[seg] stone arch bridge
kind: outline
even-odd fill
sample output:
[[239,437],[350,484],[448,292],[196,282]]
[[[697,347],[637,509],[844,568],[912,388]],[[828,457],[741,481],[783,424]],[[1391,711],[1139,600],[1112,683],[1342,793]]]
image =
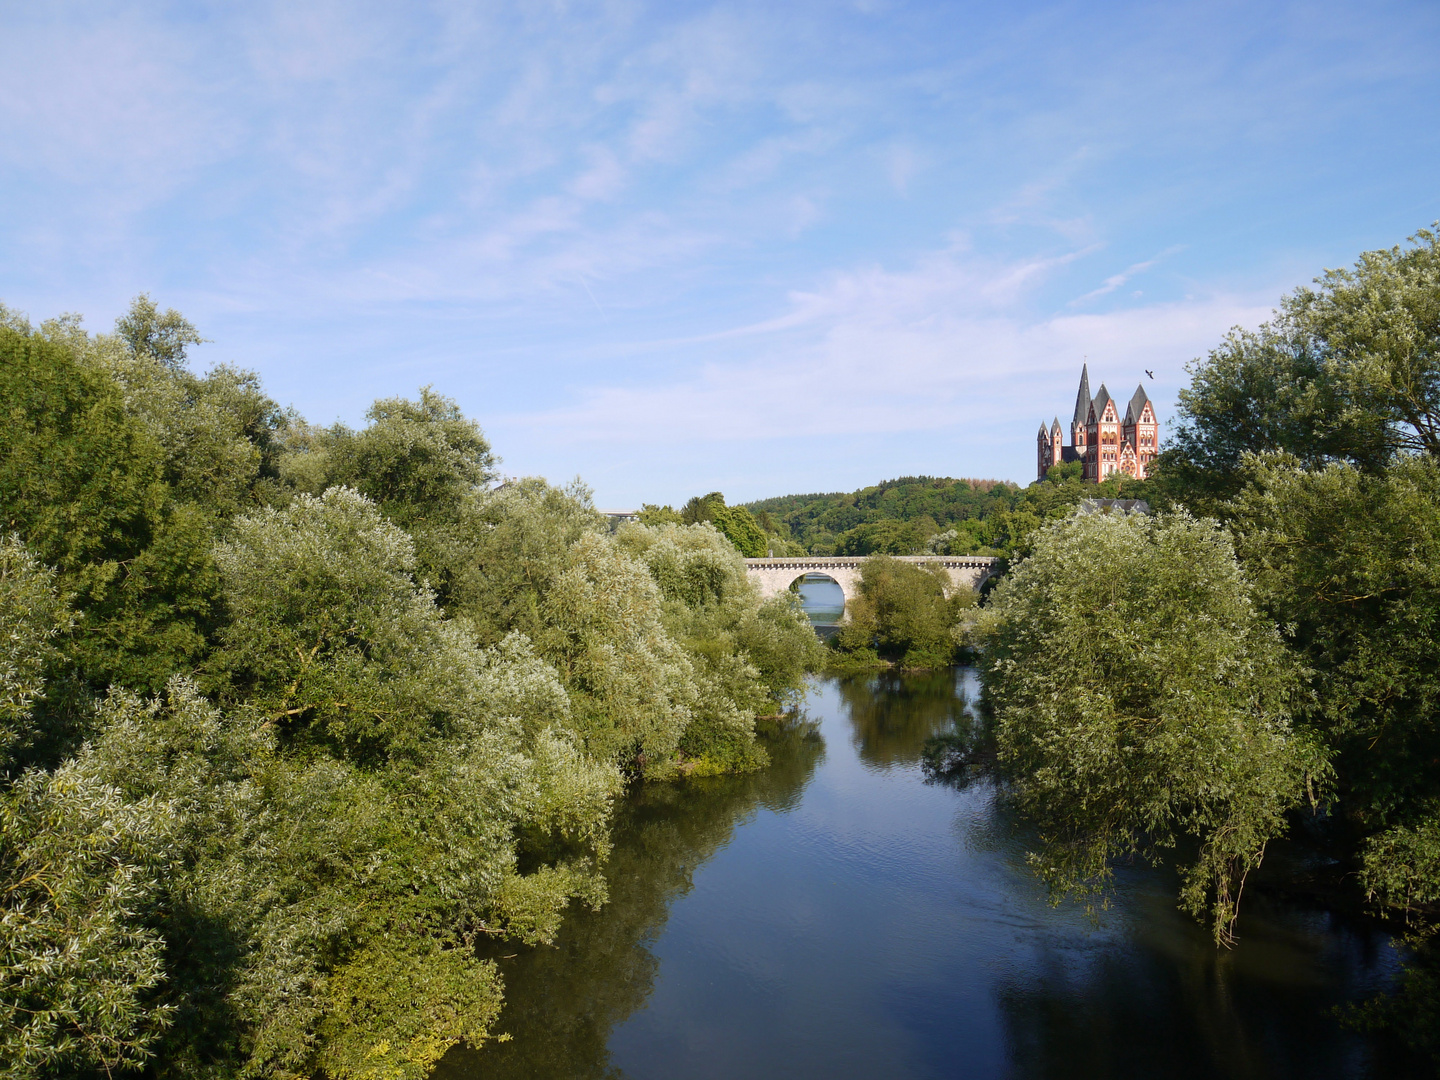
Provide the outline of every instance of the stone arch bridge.
[[[805,557],[745,559],[749,576],[759,585],[762,597],[768,598],[787,590],[794,581],[810,573],[822,574],[834,580],[842,590],[846,604],[857,594],[859,579],[865,557]],[[954,586],[979,589],[986,580],[998,573],[999,558],[984,556],[899,556],[898,561],[919,565],[939,564],[945,568]]]

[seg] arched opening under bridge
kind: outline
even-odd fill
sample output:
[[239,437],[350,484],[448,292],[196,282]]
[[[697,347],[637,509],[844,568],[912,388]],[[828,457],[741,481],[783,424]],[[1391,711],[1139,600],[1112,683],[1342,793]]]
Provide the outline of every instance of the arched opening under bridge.
[[842,584],[831,575],[813,570],[797,577],[789,584],[789,589],[799,594],[806,613],[817,628],[836,626],[843,620],[848,597]]

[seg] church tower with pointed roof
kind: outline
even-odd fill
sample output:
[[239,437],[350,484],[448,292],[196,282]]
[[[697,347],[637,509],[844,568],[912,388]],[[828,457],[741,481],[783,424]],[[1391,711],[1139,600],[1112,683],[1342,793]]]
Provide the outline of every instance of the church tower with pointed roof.
[[1111,396],[1103,382],[1094,398],[1089,395],[1088,363],[1083,365],[1074,414],[1070,429],[1070,446],[1061,446],[1062,433],[1057,417],[1048,429],[1042,422],[1037,440],[1038,476],[1043,479],[1050,466],[1075,460],[1082,463],[1082,475],[1085,480],[1099,482],[1116,473],[1144,480],[1158,451],[1158,419],[1155,408],[1141,383],[1121,415],[1119,402]]
[[1078,391],[1074,415],[1071,426],[1071,445],[1078,448],[1086,445],[1086,429],[1088,413],[1091,401],[1088,374],[1088,363],[1082,365],[1082,371]]

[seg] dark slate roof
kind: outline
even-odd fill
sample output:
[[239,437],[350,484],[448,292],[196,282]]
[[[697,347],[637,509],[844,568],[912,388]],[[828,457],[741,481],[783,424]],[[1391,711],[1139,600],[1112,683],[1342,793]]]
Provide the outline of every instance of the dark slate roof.
[[1074,417],[1074,423],[1084,425],[1087,420],[1087,413],[1090,403],[1090,396],[1088,377],[1088,364],[1083,364],[1082,373],[1079,385]]
[[1055,417],[1052,423],[1052,430],[1059,430],[1060,428],[1058,417]]
[[1137,422],[1142,414],[1145,405],[1149,400],[1142,383],[1138,387],[1129,404],[1126,418],[1127,422]]
[[1112,400],[1104,384],[1102,383],[1099,391],[1095,397],[1093,404],[1093,408],[1098,422],[1102,416],[1106,405]]

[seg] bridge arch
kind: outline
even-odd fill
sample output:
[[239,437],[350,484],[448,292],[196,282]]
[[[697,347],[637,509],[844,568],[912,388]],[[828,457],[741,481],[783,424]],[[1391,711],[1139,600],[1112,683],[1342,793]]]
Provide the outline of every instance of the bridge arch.
[[[865,557],[807,557],[794,557],[746,559],[747,572],[760,588],[762,598],[769,598],[789,589],[792,583],[806,574],[815,573],[831,578],[841,588],[846,604],[857,594],[860,576]],[[984,556],[900,556],[900,561],[921,565],[939,563],[946,569],[953,584],[979,590],[983,583],[998,572],[998,558]]]
[[[795,590],[808,583],[813,586],[820,585],[820,590],[811,591],[807,604],[819,598],[821,605],[816,611],[832,612],[834,603],[823,586],[832,586],[839,595],[837,621],[844,619],[844,612],[853,598],[858,584],[858,575],[851,581],[849,575],[841,574],[838,578],[829,571],[818,571],[812,570],[796,576],[787,588]],[[812,611],[812,619],[817,614]]]

